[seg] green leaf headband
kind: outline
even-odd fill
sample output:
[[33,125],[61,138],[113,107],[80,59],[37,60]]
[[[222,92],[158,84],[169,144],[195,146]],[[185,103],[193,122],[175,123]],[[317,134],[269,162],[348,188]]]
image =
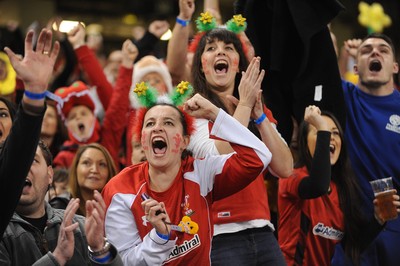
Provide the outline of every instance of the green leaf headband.
[[135,92],[140,104],[142,107],[149,108],[157,104],[162,102],[172,104],[176,106],[179,106],[183,104],[187,98],[191,96],[193,92],[193,87],[188,81],[182,81],[175,87],[173,92],[165,97],[158,97],[158,93],[156,89],[145,82],[137,83],[133,91]]
[[[199,32],[202,32],[209,31],[218,27],[217,22],[216,24],[216,19],[207,11],[208,12],[201,13],[197,20],[196,21],[196,25]],[[242,17],[242,15],[238,14],[240,15],[234,15],[233,18],[226,22],[226,29],[235,33],[238,34],[246,30],[247,26],[246,18]]]

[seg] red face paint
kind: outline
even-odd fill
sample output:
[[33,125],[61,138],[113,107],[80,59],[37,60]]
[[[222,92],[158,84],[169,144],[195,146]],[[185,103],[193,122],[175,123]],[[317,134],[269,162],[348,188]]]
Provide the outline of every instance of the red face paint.
[[173,151],[171,152],[178,153],[180,150],[180,146],[182,141],[182,137],[181,135],[177,133],[173,138],[175,142],[175,148],[171,150]]
[[148,150],[149,148],[150,147],[146,145],[146,141],[147,135],[146,133],[142,131],[141,143],[143,150]]
[[239,59],[237,58],[235,58],[232,63],[233,70],[236,72],[238,71],[239,67],[238,68],[239,64]]
[[209,74],[210,72],[208,66],[207,67],[208,60],[204,58],[202,58],[202,65],[204,74]]

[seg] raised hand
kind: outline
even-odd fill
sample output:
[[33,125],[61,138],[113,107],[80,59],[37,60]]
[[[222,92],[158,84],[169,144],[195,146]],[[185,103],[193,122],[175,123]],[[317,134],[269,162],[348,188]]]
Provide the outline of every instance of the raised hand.
[[100,193],[96,189],[94,192],[94,200],[88,200],[86,203],[86,212],[85,227],[86,237],[89,245],[92,250],[96,251],[102,249],[104,245],[104,221],[105,217],[106,207],[105,203]]
[[256,101],[259,91],[261,87],[261,83],[265,75],[265,71],[263,70],[260,71],[260,57],[254,57],[251,61],[247,69],[243,74],[238,88],[239,90],[239,103],[252,109]]
[[48,84],[52,75],[55,62],[60,49],[59,43],[55,42],[52,50],[52,31],[48,29],[42,29],[39,35],[36,47],[34,50],[33,37],[34,33],[31,29],[27,34],[25,40],[25,55],[23,58],[15,53],[6,46],[5,51],[8,54],[10,61],[18,76],[24,83],[25,87],[25,90],[35,93],[42,93],[47,90]]
[[53,254],[57,261],[61,265],[65,265],[68,260],[70,260],[73,255],[74,251],[74,246],[75,241],[74,236],[74,231],[79,225],[77,222],[72,224],[72,220],[76,212],[79,207],[79,199],[71,199],[65,211],[64,216],[63,222],[61,224],[59,233],[58,238],[57,245],[53,253]]
[[362,42],[362,40],[360,39],[350,39],[344,42],[345,51],[346,50],[349,54],[351,56],[354,58],[356,58],[357,53],[358,49]]
[[208,100],[200,95],[201,94],[196,94],[186,102],[184,106],[184,110],[189,114],[197,118],[202,118],[207,119],[213,121],[215,120],[218,114],[219,110],[219,108],[217,107]]
[[79,23],[76,27],[75,27],[69,32],[67,34],[69,42],[70,42],[74,49],[76,49],[86,44],[85,42],[85,38],[86,34],[85,30],[82,24]]
[[178,16],[181,19],[185,20],[189,20],[191,19],[195,9],[195,5],[194,0],[179,0],[179,8],[180,12]]
[[260,89],[257,93],[257,97],[256,101],[252,110],[251,117],[254,120],[259,118],[264,112],[264,107],[262,99],[263,95],[262,94],[262,90]]
[[168,31],[169,27],[169,25],[168,21],[164,20],[156,20],[152,22],[151,23],[149,26],[149,32],[156,36],[157,38],[161,38],[161,37],[164,33]]
[[127,68],[132,68],[133,66],[133,64],[137,57],[139,53],[137,46],[130,40],[128,39],[126,40],[125,40],[122,46],[122,53],[123,57],[122,61],[122,65]]
[[304,116],[304,120],[312,125],[318,130],[324,130],[329,131],[328,125],[326,121],[322,118],[320,108],[314,105],[309,105],[311,106],[306,107]]

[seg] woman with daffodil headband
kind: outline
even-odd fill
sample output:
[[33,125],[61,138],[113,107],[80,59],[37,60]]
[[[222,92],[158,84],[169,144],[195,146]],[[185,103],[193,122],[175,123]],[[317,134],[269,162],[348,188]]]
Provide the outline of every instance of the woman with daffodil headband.
[[[121,256],[126,264],[138,266],[142,262],[151,265],[210,265],[210,254],[212,234],[211,205],[214,201],[224,198],[248,185],[266,168],[271,158],[270,152],[260,140],[232,117],[198,94],[187,100],[193,89],[189,82],[181,82],[171,95],[157,96],[156,90],[145,83],[138,83],[134,90],[142,107],[138,116],[136,134],[140,139],[147,161],[126,168],[108,182],[102,192],[105,201],[108,206],[105,222],[107,237],[121,252]],[[229,155],[208,156],[203,159],[196,159],[190,156],[182,157],[190,141],[190,135],[193,131],[192,116],[210,121],[210,135],[228,142],[236,152]]]

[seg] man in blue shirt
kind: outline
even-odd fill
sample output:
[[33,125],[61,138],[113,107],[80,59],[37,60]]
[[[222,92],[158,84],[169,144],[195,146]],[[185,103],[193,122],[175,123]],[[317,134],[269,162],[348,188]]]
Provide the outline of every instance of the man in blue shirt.
[[[393,178],[395,189],[400,190],[400,92],[394,87],[394,75],[398,73],[399,67],[395,59],[395,50],[391,39],[385,35],[376,33],[367,36],[364,40],[350,40],[345,43],[345,49],[357,60],[353,70],[360,77],[357,85],[344,81],[342,82],[347,110],[347,119],[345,137],[348,144],[350,158],[361,188],[364,193],[365,203],[368,212],[373,212],[373,203],[374,195],[369,181],[389,177]],[[399,265],[400,257],[398,250],[400,243],[400,216],[397,219],[387,222],[385,228],[367,250],[363,253],[361,265]],[[343,265],[343,262],[338,262],[341,258],[336,253],[332,264],[337,263]]]

